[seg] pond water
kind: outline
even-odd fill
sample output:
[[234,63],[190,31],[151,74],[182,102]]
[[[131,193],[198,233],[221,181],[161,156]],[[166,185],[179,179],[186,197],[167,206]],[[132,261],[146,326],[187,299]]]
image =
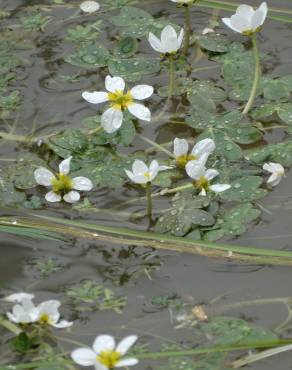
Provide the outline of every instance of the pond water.
[[[287,318],[287,309],[283,303],[275,301],[276,298],[292,296],[291,283],[291,267],[239,262],[231,258],[218,259],[151,248],[75,238],[62,241],[43,240],[1,232],[0,247],[0,267],[1,296],[20,291],[34,292],[38,301],[57,298],[64,302],[62,314],[75,321],[71,334],[63,333],[59,335],[90,345],[97,334],[108,333],[120,338],[128,334],[138,334],[140,345],[147,344],[152,351],[161,350],[162,346],[192,348],[198,344],[198,335],[195,328],[185,322],[185,317],[195,305],[206,305],[206,311],[211,318],[221,315],[242,319],[250,323],[272,330],[278,327]],[[103,89],[107,68],[88,69],[75,66],[65,61],[67,55],[73,51],[74,43],[66,38],[69,28],[103,19],[99,37],[110,49],[116,37],[116,30],[109,21],[109,14],[101,9],[96,15],[74,14],[78,9],[77,2],[48,1],[0,0],[1,11],[10,11],[10,16],[3,19],[2,32],[8,30],[17,35],[15,55],[23,60],[23,64],[17,71],[17,77],[7,91],[19,90],[22,100],[18,110],[3,114],[0,123],[1,131],[11,130],[13,135],[32,135],[44,141],[46,137],[68,129],[84,128],[82,120],[96,114],[96,107],[81,99],[81,93],[86,90]],[[134,212],[145,212],[145,199],[131,204],[124,204],[127,200],[144,195],[143,191],[127,185],[114,189],[104,186],[95,188],[89,200],[101,210],[84,209],[62,204],[27,208],[8,205],[1,206],[1,216],[14,215],[23,216],[34,213],[140,230],[147,230],[147,219],[131,217]],[[245,246],[291,251],[292,176],[287,169],[286,178],[265,197],[255,202],[262,211],[261,217],[249,224],[245,233],[237,238],[225,237],[224,242]],[[260,48],[265,53],[263,69],[271,78],[291,74],[291,24],[268,19],[259,36]],[[0,141],[0,166],[4,168],[16,166],[30,158],[43,160],[53,167],[60,162],[60,158],[42,146],[11,138]],[[120,313],[110,309],[99,309],[95,303],[81,303],[68,298],[68,289],[89,280],[110,290],[118,297],[126,297],[124,308],[124,300],[110,302]],[[147,125],[139,124],[143,135],[158,143],[167,143],[178,137],[195,137],[193,128],[163,121]],[[198,31],[219,22],[216,31],[229,36],[230,40],[244,42],[245,38],[226,29],[219,19],[227,13],[221,10],[194,6],[191,15],[191,26]],[[177,24],[183,25],[182,13],[169,1],[150,0],[133,6],[140,7],[157,17],[164,16]],[[219,64],[202,57],[196,64],[197,72],[193,73],[193,78],[217,82],[223,86]],[[253,369],[292,369],[291,353],[287,352],[249,365]],[[192,361],[188,365],[178,362],[168,366],[166,359],[158,361],[141,361],[136,369],[224,369],[228,366],[193,367]],[[35,11],[51,18],[43,30],[21,30],[20,19]],[[130,84],[147,83],[156,87],[168,85],[168,73],[164,69],[160,74],[150,75]],[[32,358],[13,357],[7,349],[7,332],[3,336],[0,367]],[[266,131],[263,139],[267,143],[278,143],[288,139],[285,129],[277,128]],[[138,150],[146,151],[149,145],[136,136],[130,147],[119,146],[118,150],[126,156]],[[169,197],[157,197],[154,201],[154,215],[158,218],[161,210],[169,208]],[[292,18],[291,0],[270,0],[268,6],[288,9]],[[152,114],[156,116],[163,108],[163,99],[156,94],[151,103]],[[183,111],[184,99],[174,98],[169,112]],[[139,47],[148,57],[156,56],[143,38]],[[45,193],[39,187],[27,190],[28,194],[43,197]],[[63,341],[62,346],[69,352],[77,346]],[[254,300],[258,303],[243,306],[232,304]],[[289,325],[280,334],[289,338]],[[251,5],[258,5],[259,1],[245,1]],[[117,15],[120,10],[114,9],[110,14]],[[240,354],[233,354],[229,357],[233,360]],[[263,298],[271,301],[264,304]],[[235,106],[231,101],[226,105]],[[1,43],[6,42],[1,35]],[[25,166],[18,171],[26,171]]]

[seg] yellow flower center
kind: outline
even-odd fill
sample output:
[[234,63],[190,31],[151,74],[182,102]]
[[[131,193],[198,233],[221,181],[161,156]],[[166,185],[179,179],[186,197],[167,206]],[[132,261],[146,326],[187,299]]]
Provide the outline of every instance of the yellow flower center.
[[253,36],[253,35],[261,30],[261,27],[256,28],[258,29],[252,30],[253,29],[249,30],[246,30],[242,32],[242,35],[247,36]]
[[133,97],[130,91],[126,93],[125,93],[121,90],[116,90],[116,91],[112,93],[108,93],[108,98],[112,107],[113,108],[119,110],[123,110],[133,103]]
[[144,175],[145,178],[150,181],[151,176],[150,172],[145,172]]
[[121,358],[121,354],[118,352],[109,350],[107,351],[102,351],[96,358],[96,360],[109,369],[113,369],[119,361]]
[[50,318],[48,314],[45,313],[41,315],[38,321],[39,321],[40,324],[45,325],[49,324],[50,322]]
[[176,157],[176,162],[177,166],[181,168],[185,168],[185,164],[186,165],[188,161],[192,160],[196,160],[198,158],[194,155],[189,155],[186,154],[182,155],[178,157]]
[[207,179],[203,176],[201,176],[198,180],[194,182],[194,186],[199,189],[205,189],[207,191],[209,190],[209,186],[210,186],[208,179]]
[[61,195],[66,194],[71,191],[73,187],[73,183],[71,178],[68,176],[62,173],[58,173],[55,178],[52,179],[51,183],[53,192]]

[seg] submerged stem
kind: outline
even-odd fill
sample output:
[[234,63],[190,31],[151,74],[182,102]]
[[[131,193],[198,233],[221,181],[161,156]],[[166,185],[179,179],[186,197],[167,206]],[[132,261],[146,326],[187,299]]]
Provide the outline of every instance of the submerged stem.
[[248,114],[253,105],[255,98],[256,98],[257,90],[259,84],[261,71],[260,62],[260,58],[259,51],[257,43],[256,34],[253,34],[252,38],[251,39],[253,47],[254,52],[255,64],[255,68],[253,85],[251,91],[248,101],[243,111],[244,115]]
[[146,189],[147,207],[147,212],[149,223],[149,227],[151,227],[153,219],[152,221],[152,201],[151,186],[151,182],[148,182],[146,185]]
[[184,7],[184,41],[183,54],[186,56],[188,54],[190,43],[191,30],[190,13],[190,5],[186,4]]

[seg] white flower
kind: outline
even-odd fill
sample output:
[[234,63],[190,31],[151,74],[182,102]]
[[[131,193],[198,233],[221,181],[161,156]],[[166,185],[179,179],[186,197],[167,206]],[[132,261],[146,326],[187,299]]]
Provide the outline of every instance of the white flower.
[[170,169],[173,167],[165,166],[160,166],[156,160],[152,161],[149,167],[142,161],[140,160],[135,160],[132,166],[132,171],[126,170],[125,171],[127,175],[134,183],[141,184],[146,184],[153,181],[159,172],[160,171]]
[[79,348],[73,351],[71,354],[72,359],[78,364],[84,366],[94,366],[96,370],[105,370],[112,369],[116,367],[124,367],[136,365],[138,363],[138,359],[134,358],[123,358],[129,349],[137,340],[137,336],[133,335],[125,337],[123,340],[116,345],[115,340],[112,336],[108,335],[98,335],[93,344],[92,348]]
[[15,293],[8,296],[4,298],[5,301],[13,303],[20,303],[25,299],[31,300],[34,299],[34,294],[33,294],[22,292],[18,293]]
[[244,35],[251,35],[258,31],[259,31],[265,20],[267,15],[268,9],[266,2],[263,2],[257,10],[254,10],[252,6],[246,5],[241,5],[237,8],[236,13],[229,18],[223,18],[222,21],[230,28],[234,31],[240,33]]
[[191,160],[199,160],[205,164],[207,160],[209,155],[213,152],[216,146],[213,140],[208,138],[201,140],[195,144],[190,154],[188,153],[189,149],[189,145],[187,141],[188,140],[176,138],[174,140],[174,154],[177,164],[181,167],[185,167],[186,163]]
[[[7,312],[7,316],[9,320],[15,323],[20,324],[38,323],[42,325],[50,325],[57,328],[66,328],[72,326],[73,323],[65,320],[60,320],[60,314],[58,310],[61,304],[58,300],[50,300],[43,302],[37,306],[33,303],[31,298],[28,296],[34,296],[24,293],[19,293],[17,297],[17,293],[12,298],[19,302],[19,304],[14,305],[11,312]],[[6,298],[11,299],[11,296]]]
[[283,166],[282,165],[278,163],[268,162],[263,165],[263,169],[271,173],[271,176],[268,178],[267,183],[269,185],[273,187],[279,184],[282,179],[285,175],[285,171]]
[[85,177],[79,177],[71,178],[67,175],[70,171],[70,164],[72,157],[69,157],[61,162],[59,166],[59,171],[56,175],[47,169],[43,167],[38,168],[34,172],[35,181],[40,185],[52,187],[52,190],[47,193],[45,197],[48,202],[59,202],[63,199],[65,201],[69,203],[75,203],[80,199],[80,195],[78,191],[90,191],[93,187],[91,180]]
[[195,180],[194,186],[200,190],[200,195],[206,196],[207,191],[210,190],[214,192],[219,193],[229,189],[231,186],[228,184],[220,184],[210,185],[210,181],[220,174],[217,170],[213,169],[206,169],[205,165],[202,161],[192,160],[187,163],[185,168],[188,176]]
[[100,6],[100,4],[98,2],[94,1],[85,1],[80,4],[80,8],[83,12],[88,13],[93,13],[99,10]]
[[149,109],[142,104],[136,103],[133,99],[142,100],[148,98],[152,95],[154,90],[152,86],[148,85],[137,85],[125,93],[124,91],[125,87],[125,82],[123,78],[119,77],[112,77],[108,75],[105,80],[105,85],[107,92],[100,91],[90,92],[83,92],[82,97],[90,103],[95,104],[103,103],[108,101],[111,107],[102,114],[101,121],[102,126],[107,133],[112,133],[116,131],[121,127],[123,120],[123,111],[127,109],[130,113],[139,119],[146,121],[151,121],[151,113]]
[[180,31],[178,35],[177,34],[175,30],[171,25],[168,25],[162,30],[161,35],[161,39],[157,38],[154,34],[150,32],[148,38],[148,40],[151,46],[154,50],[163,54],[167,54],[176,53],[179,49],[181,46],[183,39],[184,34],[184,30],[182,28]]

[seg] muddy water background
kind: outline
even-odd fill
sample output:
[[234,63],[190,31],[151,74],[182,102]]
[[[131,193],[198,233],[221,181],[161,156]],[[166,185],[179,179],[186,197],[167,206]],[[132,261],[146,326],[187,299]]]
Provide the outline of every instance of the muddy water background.
[[[120,336],[130,333],[136,333],[155,350],[162,343],[192,343],[193,330],[174,330],[168,310],[159,310],[151,304],[151,298],[160,295],[176,295],[195,303],[208,302],[216,297],[223,297],[218,302],[223,304],[240,300],[292,296],[292,267],[259,266],[207,259],[202,257],[151,251],[141,248],[114,246],[77,240],[68,243],[39,241],[1,234],[0,245],[0,282],[3,294],[9,290],[31,290],[41,299],[60,297],[68,285],[88,279],[103,283],[120,295],[125,295],[129,298],[123,316],[105,312],[81,315],[81,320],[76,322],[74,332],[81,341],[90,344],[96,334],[104,332]],[[81,99],[81,91],[104,86],[104,74],[89,73],[78,82],[67,83],[60,79],[60,75],[73,75],[78,69],[63,62],[62,57],[73,47],[69,42],[63,43],[67,27],[91,18],[80,18],[64,24],[62,20],[73,14],[73,9],[60,9],[47,12],[55,18],[46,28],[45,32],[37,34],[34,40],[36,48],[21,52],[27,63],[24,80],[15,83],[25,97],[20,114],[17,132],[21,134],[35,122],[40,129],[40,136],[67,128],[79,128],[84,118],[95,114],[95,109]],[[261,246],[268,248],[291,249],[292,175],[288,174],[286,179],[260,203],[267,211],[262,213],[262,219],[255,225],[251,225],[247,233],[231,242],[243,245]],[[273,76],[282,76],[291,72],[292,49],[291,38],[291,27],[279,22],[268,20],[261,34],[261,47],[269,57],[264,70]],[[278,305],[264,305],[227,313],[239,317],[243,315],[253,322],[272,328],[284,319],[286,314],[285,307]],[[132,196],[137,196],[136,192],[125,188],[119,191],[102,188],[95,191],[95,199],[99,208],[107,208]],[[76,217],[132,227],[142,227],[118,216],[113,217],[107,214],[72,214],[69,208],[64,210],[58,209],[45,213]],[[183,136],[185,129],[169,125],[160,130],[155,125],[148,125],[143,134],[164,143],[178,135]],[[292,369],[291,352],[250,366],[254,369],[274,369],[283,370]],[[163,13],[178,23],[182,21],[171,3],[165,0],[143,7],[154,15]],[[41,280],[35,263],[51,258],[66,267]],[[0,157],[20,159],[28,149],[12,142],[0,145]],[[42,1],[1,0],[1,9],[14,11],[15,18],[22,7],[46,3]],[[210,18],[210,10],[201,9],[193,11],[192,22],[196,29],[203,29]],[[274,131],[265,136],[269,142],[281,141],[286,135],[280,130]],[[219,77],[219,68],[193,75],[203,79]],[[290,0],[270,0],[269,6],[292,8]],[[154,80],[157,85],[166,84],[167,77],[164,73]],[[158,200],[154,206],[158,209],[167,207],[167,200]],[[153,99],[152,112],[160,109],[159,100],[157,96]],[[137,139],[130,150],[147,148]],[[152,54],[147,42],[142,42],[139,49]],[[125,211],[143,210],[144,204],[141,202]],[[114,31],[108,23],[104,37],[111,37]],[[231,39],[238,40],[242,38],[222,28],[220,32],[229,33]],[[154,265],[149,277],[144,271],[147,264]],[[155,369],[153,365],[142,363],[138,369]],[[214,65],[203,59],[198,66]],[[251,5],[257,5],[259,1],[245,1]]]

